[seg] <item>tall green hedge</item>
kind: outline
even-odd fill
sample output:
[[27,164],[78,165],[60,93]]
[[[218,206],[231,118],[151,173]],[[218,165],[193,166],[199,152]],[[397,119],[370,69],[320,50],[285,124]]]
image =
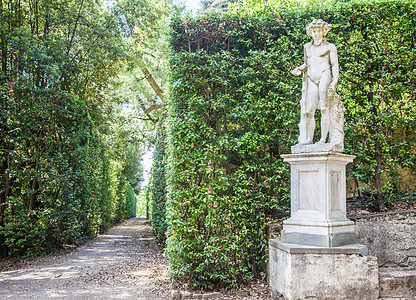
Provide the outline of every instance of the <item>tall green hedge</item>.
[[159,121],[157,130],[154,154],[153,156],[152,175],[151,173],[152,179],[150,185],[151,218],[151,221],[156,239],[161,245],[165,245],[166,241],[167,222],[166,219],[166,165],[167,161],[166,150],[166,126],[165,117],[163,116]]
[[311,39],[305,35],[305,26],[315,18],[321,18],[333,24],[327,39],[336,44],[340,60],[341,75],[339,92],[346,106],[346,153],[358,155],[348,174],[358,183],[358,188],[377,194],[381,192],[380,207],[399,190],[400,178],[394,169],[398,166],[414,170],[415,96],[415,1],[381,1],[364,3],[353,1],[312,8],[292,9],[278,8],[260,16],[209,15],[191,19],[174,19],[172,23],[171,85],[168,124],[168,230],[167,251],[170,257],[172,274],[189,282],[195,288],[236,287],[252,276],[263,272],[267,253],[266,226],[279,210],[289,208],[290,167],[280,159],[280,154],[290,152],[290,146],[297,142],[301,80],[289,72],[303,61],[303,45]]
[[279,159],[280,153],[287,153],[296,139],[295,92],[296,85],[290,85],[285,78],[287,65],[279,64],[278,30],[272,30],[267,26],[258,28],[256,20],[221,19],[215,16],[204,19],[175,22],[172,40],[173,52],[171,60],[173,72],[172,76],[169,124],[169,173],[168,220],[169,226],[168,251],[171,261],[172,271],[175,276],[185,276],[199,288],[211,288],[215,286],[236,287],[252,275],[263,271],[267,245],[266,225],[276,211],[289,207],[289,167]]
[[2,183],[0,191],[0,246],[3,252],[1,256],[9,255],[26,257],[47,254],[61,248],[65,245],[75,245],[107,228],[114,223],[126,218],[134,200],[127,190],[132,188],[124,176],[111,172],[114,168],[106,154],[105,147],[93,129],[92,123],[83,104],[70,94],[54,89],[43,89],[27,85],[24,81],[0,87],[0,179]]

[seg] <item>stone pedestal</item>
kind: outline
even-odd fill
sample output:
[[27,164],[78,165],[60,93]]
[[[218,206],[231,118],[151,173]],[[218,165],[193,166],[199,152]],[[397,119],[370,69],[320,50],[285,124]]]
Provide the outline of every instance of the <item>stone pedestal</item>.
[[368,250],[362,245],[352,245],[337,247],[316,247],[283,243],[278,240],[269,240],[269,285],[271,289],[273,299],[298,300],[302,299],[319,300],[344,300],[348,299],[355,300],[359,299],[374,300],[379,298],[378,267],[376,257],[364,256]]
[[[378,298],[378,274],[377,259],[367,255],[367,248],[363,245],[356,244],[356,239],[353,222],[346,218],[346,177],[345,166],[354,160],[354,156],[328,151],[330,152],[308,152],[287,154],[282,156],[285,161],[291,164],[291,217],[284,222],[280,240],[270,239],[269,244],[269,283],[274,299],[298,300],[303,299],[325,299],[329,300],[354,299],[366,299],[370,300]],[[320,149],[322,145],[311,145],[307,150]],[[304,151],[297,146],[291,152]]]
[[331,152],[321,152],[317,153],[303,153],[282,155],[283,160],[291,164],[291,217],[283,223],[282,242],[325,247],[334,247],[356,243],[353,222],[346,218],[346,181],[345,166],[354,160],[354,156]]

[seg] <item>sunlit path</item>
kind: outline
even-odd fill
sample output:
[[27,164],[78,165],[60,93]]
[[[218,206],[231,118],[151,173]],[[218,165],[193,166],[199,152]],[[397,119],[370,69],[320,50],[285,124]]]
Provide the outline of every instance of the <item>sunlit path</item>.
[[7,299],[143,299],[168,299],[169,292],[168,281],[168,266],[167,261],[162,255],[154,241],[150,225],[144,218],[132,218],[117,226],[67,255],[36,260],[22,268],[6,271],[0,273],[0,299]]

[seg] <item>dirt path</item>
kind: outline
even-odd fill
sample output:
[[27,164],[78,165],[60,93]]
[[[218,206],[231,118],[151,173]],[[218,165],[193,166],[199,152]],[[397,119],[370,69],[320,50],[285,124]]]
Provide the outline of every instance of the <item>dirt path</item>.
[[0,299],[139,299],[169,299],[170,293],[169,286],[168,263],[157,247],[149,222],[140,218],[132,218],[112,228],[105,234],[101,235],[66,255],[42,258],[23,262],[0,272]]

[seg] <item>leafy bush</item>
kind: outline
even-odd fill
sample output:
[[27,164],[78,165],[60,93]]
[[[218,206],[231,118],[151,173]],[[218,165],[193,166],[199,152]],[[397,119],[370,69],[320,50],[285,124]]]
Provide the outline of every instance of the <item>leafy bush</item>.
[[303,45],[311,39],[305,35],[305,26],[315,18],[321,18],[335,25],[327,38],[336,44],[340,58],[341,76],[339,91],[346,107],[346,153],[358,156],[349,173],[350,179],[355,180],[359,189],[376,192],[379,209],[383,207],[385,195],[391,198],[399,189],[399,174],[393,170],[398,167],[414,169],[414,121],[415,51],[414,42],[416,17],[414,1],[393,1],[361,2],[352,1],[305,8],[278,8],[254,15],[208,15],[193,19],[174,19],[172,23],[171,85],[168,121],[168,229],[167,252],[170,256],[172,275],[189,281],[195,288],[209,289],[218,286],[235,288],[251,276],[263,272],[267,253],[266,226],[279,210],[289,208],[290,167],[280,159],[280,154],[290,152],[289,146],[297,142],[301,81],[289,72],[303,60]]

